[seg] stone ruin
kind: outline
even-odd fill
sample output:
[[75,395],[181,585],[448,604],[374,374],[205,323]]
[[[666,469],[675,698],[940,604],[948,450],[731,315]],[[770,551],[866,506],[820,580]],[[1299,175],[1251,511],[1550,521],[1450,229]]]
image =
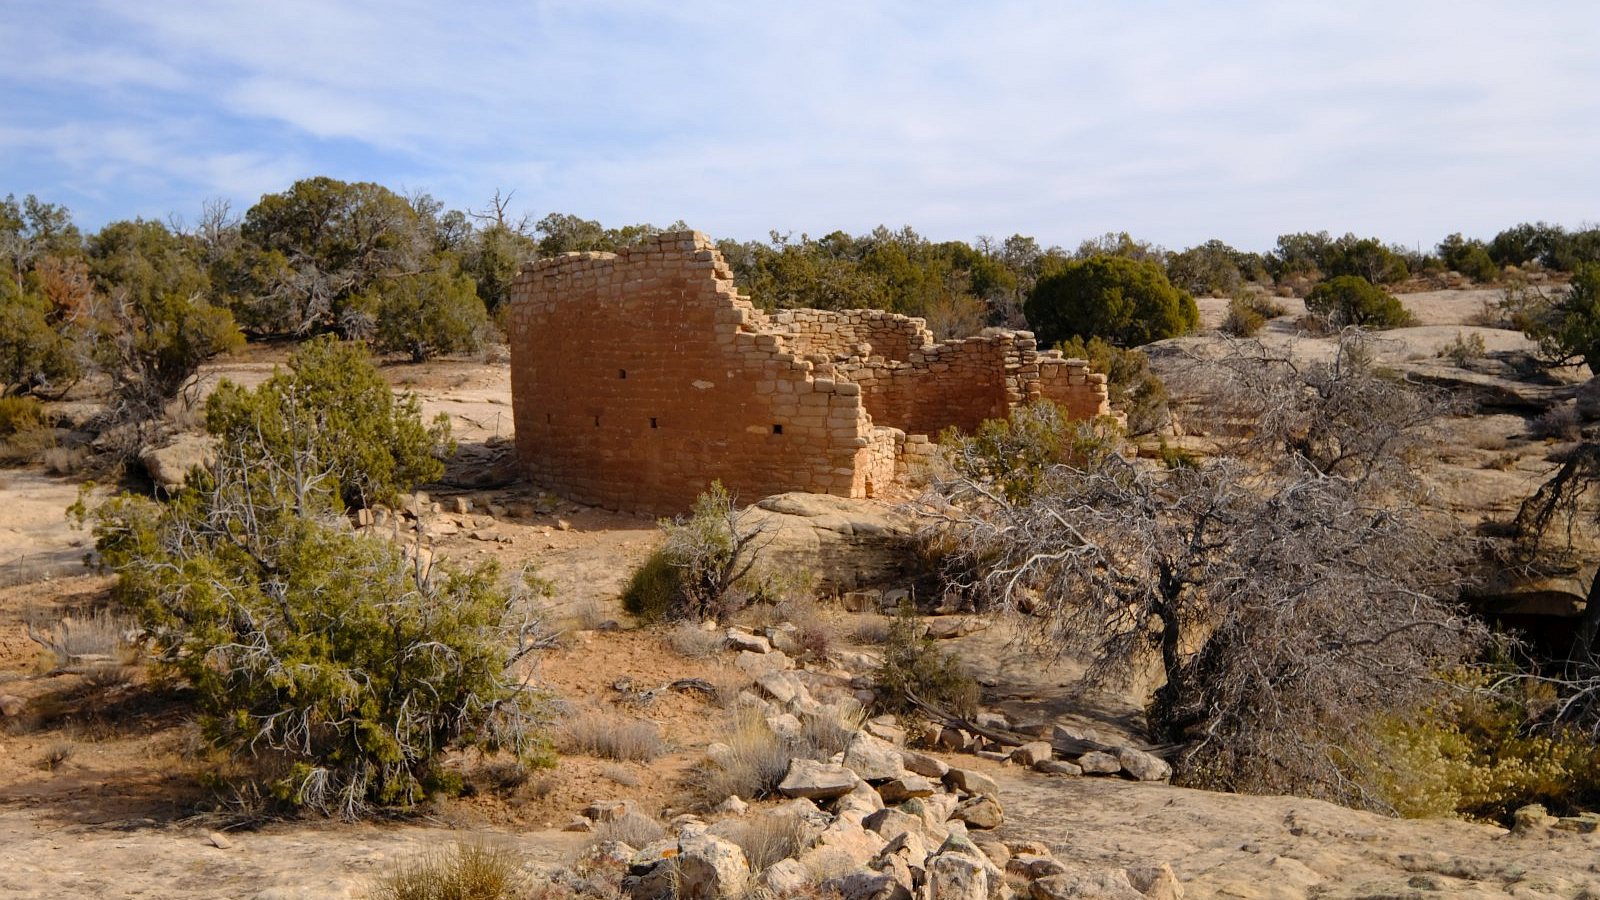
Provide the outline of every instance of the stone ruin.
[[570,253],[525,265],[513,284],[510,312],[512,383],[517,452],[532,481],[571,499],[612,509],[665,513],[683,512],[714,479],[745,499],[797,491],[861,498],[879,495],[935,450],[930,439],[948,427],[970,430],[1039,397],[1054,401],[1074,420],[1110,414],[1104,375],[1055,351],[1039,351],[1031,332],[992,329],[964,340],[936,342],[922,319],[873,310],[828,311],[801,309],[764,313],[737,292],[731,270],[705,233],[683,231],[660,234],[617,253]]

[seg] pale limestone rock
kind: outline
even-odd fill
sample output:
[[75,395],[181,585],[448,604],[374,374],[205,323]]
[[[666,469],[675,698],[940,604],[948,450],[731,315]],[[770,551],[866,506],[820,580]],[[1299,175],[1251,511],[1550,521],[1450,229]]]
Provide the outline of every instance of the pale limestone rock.
[[1082,755],[1076,762],[1085,774],[1118,774],[1122,769],[1122,764],[1117,757],[1107,753],[1096,751],[1091,751]]
[[778,789],[785,797],[801,797],[809,799],[829,799],[847,794],[861,781],[856,773],[839,764],[819,762],[807,759],[797,758],[791,761],[789,769]]
[[908,772],[876,786],[879,793],[885,803],[892,804],[899,803],[911,798],[931,796],[935,791],[934,783],[926,777]]
[[725,644],[730,650],[763,654],[771,653],[773,647],[767,638],[739,630],[735,628],[728,628],[725,637]]
[[948,772],[950,767],[943,761],[931,755],[908,749],[902,749],[901,753],[904,766],[910,772],[932,779],[943,779]]
[[1169,864],[1164,862],[1157,864],[1150,864],[1130,867],[1125,871],[1132,886],[1149,900],[1183,900],[1184,889]]
[[1078,776],[1084,774],[1083,769],[1077,764],[1060,760],[1042,760],[1033,766],[1036,771],[1046,774]]
[[999,791],[998,785],[988,776],[974,770],[955,767],[951,767],[944,780],[948,784],[968,794],[982,794],[997,795]]
[[1010,755],[1010,760],[1018,765],[1031,768],[1043,761],[1053,759],[1053,748],[1049,741],[1037,741],[1021,745],[1013,750]]
[[751,872],[742,849],[732,842],[709,834],[692,832],[680,836],[677,862],[677,900],[728,900],[744,895]]
[[1142,781],[1168,781],[1173,773],[1170,765],[1163,760],[1149,753],[1130,747],[1120,747],[1116,754],[1121,768],[1136,779]]
[[952,814],[952,818],[965,823],[969,828],[992,829],[999,827],[1003,821],[1003,810],[1000,804],[992,795],[980,794],[961,803]]
[[1116,870],[1092,874],[1061,874],[1048,876],[1034,881],[1030,886],[1031,900],[1076,900],[1080,898],[1102,898],[1106,900],[1144,900],[1144,896],[1132,886],[1124,870]]
[[845,751],[844,765],[854,771],[862,778],[870,782],[894,779],[904,774],[903,756],[893,744],[859,730],[850,739]]

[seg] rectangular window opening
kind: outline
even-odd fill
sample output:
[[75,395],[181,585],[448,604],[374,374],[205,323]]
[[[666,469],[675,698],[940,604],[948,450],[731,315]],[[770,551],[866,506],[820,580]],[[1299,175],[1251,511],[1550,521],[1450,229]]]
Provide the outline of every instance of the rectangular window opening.
[[600,424],[600,417],[595,415],[594,420],[594,426],[599,428]]
[[772,434],[777,435],[783,434],[783,424],[772,424]]
[[654,429],[658,428],[658,423],[656,417],[649,418],[650,428]]
[[627,379],[627,371],[624,369],[619,369],[619,379]]

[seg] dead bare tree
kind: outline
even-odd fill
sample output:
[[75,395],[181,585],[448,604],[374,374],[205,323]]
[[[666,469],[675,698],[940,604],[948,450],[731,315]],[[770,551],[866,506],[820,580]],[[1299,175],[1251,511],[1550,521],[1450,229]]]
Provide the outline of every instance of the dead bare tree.
[[[982,450],[974,440],[955,445],[952,472],[924,499],[923,508],[935,518],[955,588],[996,607],[1027,612],[1039,646],[1089,661],[1089,685],[1123,684],[1155,665],[1165,677],[1146,711],[1152,740],[1185,745],[1177,760],[1180,777],[1192,784],[1255,792],[1285,792],[1377,806],[1364,787],[1371,726],[1379,716],[1417,711],[1439,690],[1435,675],[1470,658],[1488,638],[1486,627],[1456,602],[1469,543],[1451,516],[1420,506],[1414,493],[1389,489],[1377,474],[1404,468],[1386,456],[1403,444],[1401,433],[1376,444],[1333,431],[1331,439],[1293,442],[1271,465],[1225,457],[1169,471],[1104,452],[1046,466],[1026,493],[1008,492],[982,461],[960,458]],[[1310,393],[1318,387],[1273,371],[1281,362],[1263,360],[1264,373],[1242,373],[1241,382],[1257,391],[1257,408],[1286,416],[1304,397],[1279,398],[1276,392]],[[1374,398],[1392,396],[1375,386],[1352,382],[1329,395]]]

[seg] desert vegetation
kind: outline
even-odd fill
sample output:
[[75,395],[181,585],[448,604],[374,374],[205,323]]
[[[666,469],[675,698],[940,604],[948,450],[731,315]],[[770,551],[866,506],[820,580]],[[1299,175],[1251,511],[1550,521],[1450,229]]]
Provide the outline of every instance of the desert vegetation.
[[[1600,249],[1594,230],[1523,224],[1482,240],[1452,234],[1428,254],[1353,235],[1285,234],[1264,254],[1213,241],[1175,252],[1114,232],[1066,250],[1023,237],[936,242],[908,229],[720,243],[737,284],[762,307],[885,308],[925,318],[940,338],[1018,326],[1105,376],[1117,419],[1075,424],[1045,402],[963,434],[953,430],[896,501],[920,515],[921,539],[893,584],[857,588],[821,564],[798,563],[771,523],[714,482],[682,516],[637,526],[638,542],[559,575],[572,603],[527,567],[582,547],[576,508],[508,481],[523,512],[452,489],[448,470],[464,468],[447,416],[429,419],[406,383],[442,355],[469,360],[494,345],[517,267],[542,255],[630,247],[659,228],[610,228],[568,214],[516,219],[505,196],[464,212],[372,184],[313,177],[266,197],[239,216],[212,206],[194,227],[135,220],[82,235],[62,208],[31,198],[0,205],[0,460],[115,479],[136,472],[142,449],[194,427],[209,450],[185,479],[85,496],[74,512],[111,584],[93,604],[27,615],[39,677],[78,680],[32,708],[44,740],[25,755],[32,775],[54,778],[88,765],[108,724],[81,711],[100,702],[168,704],[196,726],[180,767],[234,823],[312,814],[350,819],[470,808],[522,824],[567,816],[592,845],[694,845],[680,814],[718,823],[759,891],[817,847],[821,832],[887,807],[936,820],[916,865],[931,865],[954,820],[979,832],[1001,818],[994,790],[914,753],[977,754],[1021,778],[1102,774],[1230,792],[1321,798],[1394,816],[1454,816],[1513,825],[1533,803],[1571,818],[1600,798],[1599,607],[1593,588],[1568,645],[1526,635],[1473,593],[1494,573],[1592,575],[1600,444],[1565,371],[1592,362],[1599,333]],[[1522,478],[1514,510],[1467,519],[1431,479],[1442,426],[1473,416],[1470,381],[1510,368],[1560,400],[1514,398],[1526,431],[1483,441],[1474,472]],[[540,882],[513,852],[466,842],[373,880],[374,896],[479,896],[622,890],[622,873]],[[1009,686],[980,665],[1027,649],[1031,666],[1080,665],[1054,709],[1126,702],[1115,737],[996,710]],[[1407,303],[1417,290],[1491,284],[1501,299],[1422,352],[1382,344],[1424,322]],[[230,353],[271,353],[277,369],[250,387],[207,375]],[[776,812],[797,798],[796,771],[842,778],[848,790],[814,798],[817,820]],[[862,868],[813,858],[808,891]],[[877,522],[828,526],[864,545],[891,531]],[[594,809],[571,786],[650,807]],[[1024,636],[1015,646],[968,641],[985,628]],[[1534,349],[1512,360],[1504,337],[1521,333]]]

